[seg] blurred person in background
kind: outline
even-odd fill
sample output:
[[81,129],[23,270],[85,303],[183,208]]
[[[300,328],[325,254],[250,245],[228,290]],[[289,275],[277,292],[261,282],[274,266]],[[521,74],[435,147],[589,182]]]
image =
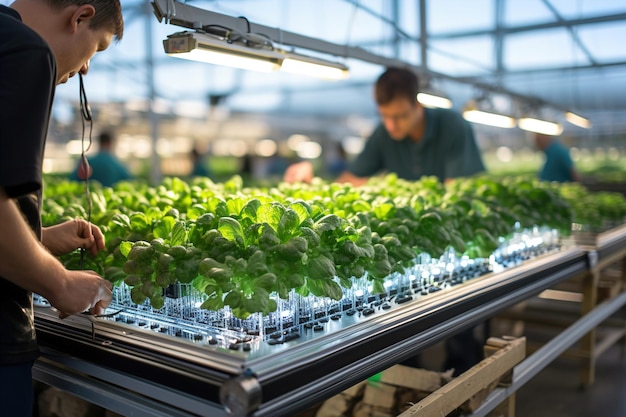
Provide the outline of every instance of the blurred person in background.
[[267,164],[267,174],[269,177],[278,179],[282,178],[287,168],[288,164],[284,157],[278,152],[275,152],[272,156],[268,157],[266,162]]
[[347,154],[343,145],[341,142],[337,142],[335,150],[335,153],[332,158],[328,164],[328,168],[329,174],[334,177],[338,177],[346,171],[348,167],[348,159]]
[[[99,148],[98,153],[88,159],[90,171],[89,176],[90,180],[96,180],[104,186],[110,187],[121,181],[133,179],[133,175],[129,171],[119,160],[114,153],[115,140],[112,132],[108,131],[102,131],[98,138]],[[84,180],[86,174],[81,171],[81,164],[80,161],[70,178],[74,180]]]
[[190,174],[191,177],[210,177],[211,175],[210,171],[207,165],[206,154],[202,153],[194,146],[190,152],[190,156],[192,164],[192,170]]
[[535,146],[545,154],[545,160],[543,166],[539,174],[539,179],[545,181],[568,182],[579,182],[581,178],[580,174],[576,170],[568,149],[558,141],[556,137],[538,133],[534,135]]
[[33,395],[32,366],[39,354],[35,331],[32,292],[42,295],[58,310],[61,317],[86,311],[101,315],[111,300],[111,284],[93,271],[65,269],[56,257],[83,247],[94,255],[104,247],[104,237],[99,228],[83,220],[73,220],[51,227],[41,228],[42,165],[51,108],[56,87],[78,73],[87,74],[90,60],[97,52],[106,50],[113,39],[120,40],[124,32],[120,0],[16,0],[8,7],[0,5],[0,340],[0,415],[15,417],[31,417],[33,413]]
[[[401,179],[416,180],[423,176],[436,176],[440,181],[473,175],[485,171],[481,154],[477,145],[472,127],[458,112],[449,109],[433,108],[425,108],[418,101],[419,83],[417,75],[409,69],[392,67],[387,69],[376,81],[374,94],[381,122],[367,140],[363,149],[336,180],[340,182],[346,182],[361,186],[372,176],[385,172],[396,173]],[[288,182],[310,182],[314,175],[312,163],[304,161],[291,165],[285,173],[284,180]]]
[[[385,172],[396,173],[398,177],[408,180],[417,180],[423,176],[435,176],[442,182],[453,178],[470,176],[484,172],[485,168],[471,125],[456,111],[438,108],[425,108],[418,102],[419,82],[417,75],[409,69],[390,67],[377,80],[374,89],[374,96],[380,116],[381,122],[367,140],[361,153],[349,164],[347,169],[338,177],[337,181],[350,183],[357,186],[366,183],[370,176]],[[482,359],[482,343],[474,337],[474,328],[469,328],[445,340],[446,357],[444,369],[455,368],[455,376],[465,371]],[[288,182],[310,182],[314,175],[312,163],[305,161],[290,165],[283,179]]]

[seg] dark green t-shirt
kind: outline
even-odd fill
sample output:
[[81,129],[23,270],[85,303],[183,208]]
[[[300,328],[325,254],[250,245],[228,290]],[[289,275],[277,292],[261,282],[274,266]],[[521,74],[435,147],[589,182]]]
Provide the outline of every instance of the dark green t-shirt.
[[426,125],[424,137],[418,142],[414,142],[408,137],[401,140],[395,140],[391,138],[381,123],[368,139],[363,150],[350,165],[348,171],[359,177],[367,177],[383,173],[395,173],[401,178],[409,180],[416,180],[423,176],[436,176],[441,181],[452,178],[468,176],[486,171],[471,126],[457,112],[446,109],[433,109],[425,108],[424,116]]

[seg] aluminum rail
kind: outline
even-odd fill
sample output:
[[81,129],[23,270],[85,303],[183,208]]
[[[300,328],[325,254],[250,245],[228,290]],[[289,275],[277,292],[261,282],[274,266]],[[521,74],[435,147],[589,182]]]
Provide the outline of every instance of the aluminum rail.
[[[223,417],[229,416],[223,407],[217,404],[199,400],[184,393],[162,388],[156,385],[147,383],[135,377],[70,357],[66,357],[58,352],[44,349],[43,358],[34,363],[33,372],[34,379],[72,394],[89,402],[100,406],[119,414],[126,416],[157,417],[188,417],[192,416]],[[185,402],[187,410],[182,410],[170,404],[179,404]],[[148,395],[140,395],[136,392],[148,393]],[[57,357],[56,361],[50,357]]]
[[598,255],[598,261],[600,262],[626,247],[626,224],[608,231],[598,235],[596,250]]
[[[380,317],[380,322],[375,325],[365,327],[339,347],[328,344],[323,350],[308,358],[312,362],[308,364],[302,354],[297,361],[282,363],[260,361],[250,364],[250,373],[254,375],[262,387],[265,398],[258,410],[252,413],[253,417],[287,416],[307,408],[437,343],[494,315],[499,312],[535,295],[559,282],[585,272],[588,266],[586,254],[577,248],[568,252],[549,257],[497,274],[447,295],[423,310],[407,312],[401,317]],[[302,386],[294,387],[292,382],[284,379],[292,373],[291,379],[297,379]],[[290,370],[290,364],[297,364],[296,368]],[[285,392],[285,385],[291,388]]]
[[94,336],[83,318],[74,323],[36,315],[36,324],[44,357],[35,365],[37,379],[59,386],[105,408],[115,407],[124,415],[132,415],[133,394],[142,399],[141,406],[159,408],[169,403],[182,416],[217,415],[226,408],[235,416],[276,417],[293,415],[383,370],[464,329],[469,328],[518,302],[531,297],[561,281],[587,271],[589,267],[587,253],[577,247],[536,258],[514,268],[479,278],[412,302],[336,332],[292,346],[281,347],[277,353],[251,359],[237,351],[231,360],[236,366],[223,367],[225,362],[216,351],[189,344],[187,349],[173,338],[169,347],[166,339],[142,339],[141,331],[131,335],[123,326],[118,332],[100,327]]

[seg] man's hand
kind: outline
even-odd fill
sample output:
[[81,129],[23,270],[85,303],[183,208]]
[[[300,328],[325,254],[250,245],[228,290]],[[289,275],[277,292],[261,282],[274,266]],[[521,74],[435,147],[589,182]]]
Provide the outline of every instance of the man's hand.
[[98,227],[82,219],[75,219],[60,224],[42,229],[42,243],[50,252],[56,256],[64,255],[79,248],[83,248],[88,249],[92,255],[96,255],[98,251],[104,249],[105,243],[104,236]]
[[58,310],[61,318],[88,311],[95,315],[103,314],[110,303],[112,299],[112,284],[101,277],[96,273],[92,271],[66,270],[66,276],[64,282],[64,288],[57,291],[50,297],[46,297],[51,304]]
[[308,161],[304,161],[296,163],[289,166],[286,171],[283,178],[285,182],[293,183],[296,182],[303,182],[310,183],[314,176],[314,171],[312,163]]

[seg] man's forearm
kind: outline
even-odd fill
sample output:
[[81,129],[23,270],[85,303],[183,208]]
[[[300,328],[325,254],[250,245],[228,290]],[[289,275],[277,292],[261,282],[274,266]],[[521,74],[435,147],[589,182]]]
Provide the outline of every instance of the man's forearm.
[[366,184],[369,179],[368,177],[360,177],[356,176],[350,172],[349,171],[345,171],[334,181],[341,183],[349,183],[354,186],[360,186]]
[[48,297],[63,290],[64,281],[63,277],[64,268],[57,259],[40,244],[22,216],[15,202],[7,197],[4,191],[0,189],[0,252],[0,276],[23,288]]

